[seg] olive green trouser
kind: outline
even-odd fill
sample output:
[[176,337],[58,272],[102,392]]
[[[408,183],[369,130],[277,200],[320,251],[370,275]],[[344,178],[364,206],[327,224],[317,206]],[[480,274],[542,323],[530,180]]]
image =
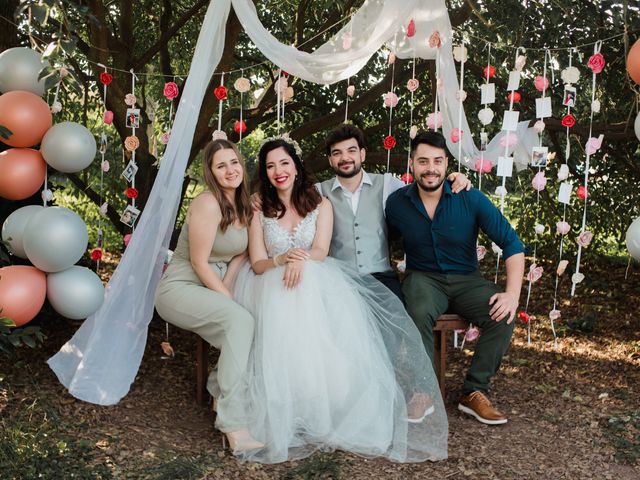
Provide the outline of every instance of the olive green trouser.
[[479,271],[468,274],[448,274],[414,271],[408,271],[403,284],[403,291],[406,301],[407,310],[421,334],[425,349],[434,363],[434,338],[433,329],[439,316],[447,312],[456,313],[478,327],[481,333],[476,345],[474,355],[463,385],[463,395],[477,390],[488,392],[491,379],[499,369],[502,359],[508,348],[515,323],[507,324],[506,319],[497,322],[489,316],[490,309],[489,300],[492,295],[501,291],[498,286],[484,278]]

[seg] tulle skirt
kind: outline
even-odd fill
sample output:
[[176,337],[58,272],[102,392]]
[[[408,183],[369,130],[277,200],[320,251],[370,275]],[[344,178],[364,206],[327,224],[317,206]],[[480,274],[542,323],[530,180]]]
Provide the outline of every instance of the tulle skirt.
[[[339,261],[328,257],[324,262],[306,261],[301,284],[291,291],[283,286],[284,267],[270,269],[262,275],[255,275],[247,262],[242,268],[237,279],[234,293],[236,300],[253,314],[256,322],[254,346],[247,371],[247,401],[248,427],[254,437],[265,444],[264,449],[243,453],[240,457],[252,461],[274,463],[307,457],[315,451],[339,449],[370,457],[384,456],[399,463],[446,459],[448,426],[445,411],[431,363],[421,342],[420,334],[397,297],[371,276],[361,276]],[[407,403],[415,393],[429,395],[436,410],[419,423],[408,422]]]

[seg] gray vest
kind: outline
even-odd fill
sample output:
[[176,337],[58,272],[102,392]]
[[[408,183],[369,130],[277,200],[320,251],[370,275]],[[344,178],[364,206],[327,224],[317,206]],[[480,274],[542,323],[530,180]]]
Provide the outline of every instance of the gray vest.
[[384,175],[369,174],[373,185],[363,184],[356,215],[354,215],[349,201],[345,197],[341,188],[330,191],[334,183],[334,178],[320,183],[322,195],[326,196],[332,203],[334,215],[330,255],[335,258],[349,263],[361,274],[390,271],[387,229],[383,209],[383,197]]

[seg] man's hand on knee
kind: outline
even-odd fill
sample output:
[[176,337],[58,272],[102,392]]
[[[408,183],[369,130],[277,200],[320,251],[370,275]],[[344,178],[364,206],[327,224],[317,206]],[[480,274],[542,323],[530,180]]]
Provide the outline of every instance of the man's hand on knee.
[[492,307],[489,314],[492,319],[496,321],[500,321],[507,317],[507,324],[509,324],[513,321],[518,306],[519,298],[516,296],[507,292],[495,293],[490,299],[489,303]]

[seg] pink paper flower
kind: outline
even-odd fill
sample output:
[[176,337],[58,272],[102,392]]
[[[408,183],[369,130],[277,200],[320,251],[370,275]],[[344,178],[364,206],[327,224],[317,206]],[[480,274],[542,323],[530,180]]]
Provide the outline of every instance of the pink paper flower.
[[457,128],[453,128],[451,131],[450,137],[452,142],[457,144],[460,140],[462,136],[463,132],[461,129]]
[[606,61],[601,53],[596,53],[590,57],[588,62],[588,66],[594,74],[601,73],[604,68]]
[[479,261],[483,260],[486,255],[487,251],[486,247],[485,247],[482,245],[477,245],[476,250],[477,256],[477,260]]
[[124,234],[123,240],[125,247],[127,247],[131,239],[132,235],[133,234],[126,234],[125,236]]
[[410,129],[409,135],[411,139],[414,139],[416,137],[417,133],[417,127],[416,125],[412,125]]
[[561,313],[560,310],[554,309],[549,312],[549,317],[551,321],[554,321],[560,318],[561,317]]
[[214,141],[217,140],[226,140],[228,139],[226,134],[224,131],[220,130],[214,130],[214,132],[212,134],[212,138]]
[[429,113],[426,120],[427,126],[430,129],[435,130],[442,127],[443,121],[443,116],[441,111],[438,111],[436,115],[436,113]]
[[545,91],[549,86],[549,81],[546,77],[540,76],[536,76],[534,80],[534,85],[536,89],[537,90],[541,92]]
[[346,92],[349,97],[353,97],[355,93],[355,86],[353,85],[349,85],[347,88]]
[[536,234],[537,235],[542,235],[545,231],[545,226],[541,224],[537,224],[534,226],[534,230]]
[[432,48],[440,48],[442,44],[439,32],[435,30],[430,36],[428,40],[429,47]]
[[407,85],[406,86],[409,91],[412,92],[416,91],[419,87],[419,81],[417,80],[418,79],[412,78],[407,81]]
[[389,108],[393,108],[397,106],[398,102],[398,96],[393,92],[389,92],[383,95],[384,102],[384,106]]
[[471,326],[466,332],[464,338],[466,342],[470,342],[475,340],[480,336],[480,332],[478,328],[474,326]]
[[531,263],[530,269],[527,275],[527,280],[531,282],[531,283],[535,283],[537,281],[542,277],[543,271],[543,267],[539,266],[538,267],[535,263]]
[[407,27],[407,37],[411,38],[412,37],[414,36],[416,31],[415,22],[413,19],[411,19]]
[[133,93],[130,93],[126,94],[124,101],[125,104],[131,107],[132,107],[136,104],[137,100],[134,94]]
[[556,272],[558,276],[562,276],[566,269],[566,268],[568,265],[568,260],[561,260],[558,264],[557,270]]
[[477,172],[487,173],[491,172],[492,168],[492,163],[487,159],[477,159],[474,165],[474,170]]
[[245,93],[249,91],[251,87],[251,83],[250,80],[244,77],[239,77],[234,83],[234,87],[237,91],[241,93]]
[[395,53],[390,51],[388,59],[388,64],[391,65],[395,63],[396,57]]
[[541,120],[539,120],[534,124],[533,128],[536,133],[541,133],[545,128],[545,123]]
[[113,122],[114,115],[112,111],[108,110],[107,109],[104,113],[103,118],[103,122],[108,125],[111,125]]
[[547,183],[547,179],[545,176],[544,171],[540,171],[533,177],[532,182],[532,186],[535,190],[539,192],[545,189]]
[[110,169],[110,164],[108,160],[105,160],[101,162],[101,168],[102,172],[107,173]]
[[518,144],[518,136],[514,133],[509,132],[504,135],[500,140],[500,144],[503,148],[507,148],[515,146]]
[[586,230],[580,234],[577,238],[576,241],[579,245],[583,247],[587,247],[591,242],[593,238],[593,233],[587,230]]
[[603,135],[601,135],[601,136],[597,138],[593,137],[589,138],[585,146],[586,153],[590,155],[592,155],[596,153],[601,147]]
[[570,230],[570,225],[565,221],[561,221],[556,223],[557,232],[562,235],[566,235]]
[[50,109],[51,113],[55,114],[60,112],[62,110],[62,106],[60,102],[56,101],[51,105]]
[[138,137],[134,135],[132,135],[125,138],[124,143],[125,148],[129,151],[132,152],[139,148],[140,144]]
[[171,101],[175,99],[178,95],[179,94],[179,90],[178,85],[174,82],[167,82],[164,87],[163,92],[164,95],[167,100]]

